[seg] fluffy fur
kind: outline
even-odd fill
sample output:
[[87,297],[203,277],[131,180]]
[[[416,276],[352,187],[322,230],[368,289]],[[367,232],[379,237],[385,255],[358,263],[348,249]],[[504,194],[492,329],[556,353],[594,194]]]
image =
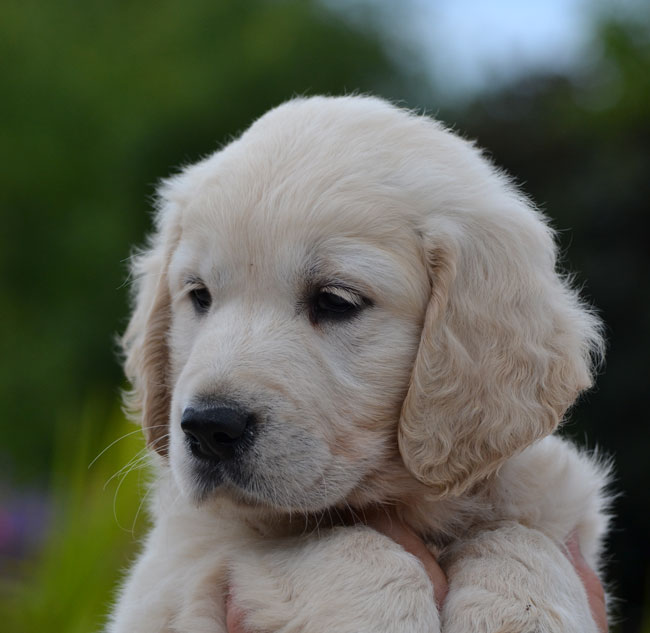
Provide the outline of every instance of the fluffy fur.
[[[551,632],[596,632],[582,584],[561,549],[570,534],[577,531],[587,563],[598,570],[606,522],[605,472],[598,462],[552,433],[580,392],[589,387],[602,347],[598,321],[556,269],[556,245],[545,219],[472,145],[431,120],[367,97],[295,99],[267,113],[236,141],[162,184],[154,236],[134,262],[134,313],[123,339],[132,408],[142,423],[156,463],[154,526],[124,585],[108,630],[112,632],[223,632],[226,591],[244,609],[251,630],[291,632]],[[190,453],[179,424],[184,410],[202,398],[231,402],[256,414],[255,442],[233,465],[219,464],[206,471]],[[384,536],[348,520],[373,504],[388,504],[435,549],[448,576],[450,591],[441,615],[435,609],[429,581],[418,561]],[[352,318],[341,320],[315,319],[312,302],[329,288],[356,306]],[[190,297],[197,284],[213,298],[207,312],[199,314]]]

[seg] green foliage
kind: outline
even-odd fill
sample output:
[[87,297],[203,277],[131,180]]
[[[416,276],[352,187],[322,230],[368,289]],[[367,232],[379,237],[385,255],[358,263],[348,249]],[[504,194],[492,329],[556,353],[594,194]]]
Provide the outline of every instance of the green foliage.
[[[13,633],[33,633],[37,631],[56,631],[62,633],[87,633],[99,628],[106,614],[119,574],[126,567],[135,545],[135,537],[143,528],[144,476],[144,444],[141,430],[126,422],[121,413],[115,411],[107,413],[101,400],[90,403],[76,419],[75,431],[68,425],[59,425],[50,493],[55,512],[52,529],[42,550],[36,557],[14,563],[13,575],[3,577],[0,583],[0,618],[3,630]],[[102,442],[97,439],[97,429],[104,429]],[[99,456],[98,446],[111,446]]]

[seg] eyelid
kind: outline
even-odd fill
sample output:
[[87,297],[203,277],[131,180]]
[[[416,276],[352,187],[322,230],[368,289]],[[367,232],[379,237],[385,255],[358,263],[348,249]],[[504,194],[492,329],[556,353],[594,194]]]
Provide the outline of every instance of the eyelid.
[[207,288],[207,285],[200,278],[196,277],[187,277],[184,282],[184,289],[189,292],[190,291],[200,289]]
[[181,287],[173,296],[173,301],[176,302],[184,301],[190,296],[192,292],[204,290],[210,292],[206,284],[199,277],[193,276],[188,276],[183,279],[183,283]]
[[319,292],[321,294],[326,293],[335,295],[355,306],[360,307],[364,304],[364,299],[360,294],[353,290],[344,287],[329,285],[321,288]]

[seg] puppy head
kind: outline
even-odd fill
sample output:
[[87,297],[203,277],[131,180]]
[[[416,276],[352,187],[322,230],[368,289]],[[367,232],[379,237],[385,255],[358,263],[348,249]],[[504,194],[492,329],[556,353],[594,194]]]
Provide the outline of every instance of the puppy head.
[[458,494],[494,473],[506,458],[552,430],[580,390],[590,385],[590,356],[598,344],[597,323],[555,271],[555,250],[551,233],[537,212],[469,145],[430,120],[401,111],[377,99],[355,98],[294,100],[263,116],[239,140],[163,184],[155,234],[148,249],[134,261],[135,309],[124,339],[127,373],[133,384],[131,407],[140,412],[149,444],[168,460],[181,490],[198,499],[222,492],[242,501],[288,510],[315,511],[362,497],[380,500],[371,482],[386,468],[395,468],[398,442],[403,461],[399,466],[439,495]]

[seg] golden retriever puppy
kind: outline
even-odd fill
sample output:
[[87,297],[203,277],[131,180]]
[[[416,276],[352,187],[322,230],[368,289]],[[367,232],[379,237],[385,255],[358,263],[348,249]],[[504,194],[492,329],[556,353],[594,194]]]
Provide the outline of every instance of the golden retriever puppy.
[[[572,633],[596,631],[583,586],[562,549],[570,534],[577,533],[587,563],[598,570],[606,523],[606,471],[599,463],[552,433],[580,392],[591,385],[593,366],[602,352],[598,321],[556,269],[556,245],[545,219],[473,146],[433,121],[369,97],[295,99],[269,112],[228,146],[162,183],[154,236],[134,262],[134,311],[123,341],[127,374],[133,385],[130,404],[141,420],[155,461],[153,528],[125,583],[108,628],[112,633],[223,633],[226,595],[244,612],[251,631],[291,633],[432,633]],[[431,585],[419,561],[383,535],[348,519],[379,503],[390,507],[438,553],[449,580],[449,593],[441,613],[435,608]]]

